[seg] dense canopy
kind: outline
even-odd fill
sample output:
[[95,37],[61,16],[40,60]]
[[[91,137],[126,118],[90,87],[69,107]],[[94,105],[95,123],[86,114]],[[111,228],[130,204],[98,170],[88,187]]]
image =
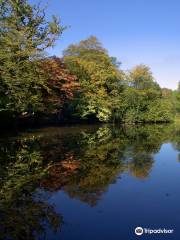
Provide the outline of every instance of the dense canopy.
[[110,56],[99,40],[94,35],[75,44],[72,44],[63,50],[63,58],[47,56],[46,49],[53,46],[57,38],[60,36],[64,29],[59,23],[59,20],[53,16],[51,21],[47,20],[45,12],[39,5],[30,5],[27,0],[2,0],[0,3],[0,24],[1,28],[0,35],[0,109],[1,119],[13,117],[17,119],[28,118],[36,118],[45,116],[50,119],[54,116],[60,123],[62,119],[64,122],[81,121],[142,123],[143,122],[168,122],[173,120],[173,115],[180,113],[180,90],[172,91],[168,89],[162,89],[155,80],[149,67],[143,64],[136,66],[131,70],[127,72],[120,70],[121,63],[114,56]]

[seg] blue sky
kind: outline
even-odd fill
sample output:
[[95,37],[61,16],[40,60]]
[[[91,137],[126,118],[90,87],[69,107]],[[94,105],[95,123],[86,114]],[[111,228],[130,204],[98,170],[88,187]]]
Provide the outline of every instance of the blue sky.
[[[117,57],[122,63],[121,68],[126,70],[131,68],[138,64],[147,64],[151,69],[157,82],[163,87],[167,87],[173,89],[177,88],[178,81],[180,81],[180,0],[49,0],[48,7],[46,11],[48,18],[53,14],[60,17],[63,25],[70,27],[65,31],[55,47],[49,51],[51,54],[61,56],[62,50],[72,43],[76,43],[86,38],[91,35],[97,36],[107,50],[108,49],[110,55]],[[30,0],[30,2],[37,3],[39,0]],[[43,3],[48,1],[42,0]]]

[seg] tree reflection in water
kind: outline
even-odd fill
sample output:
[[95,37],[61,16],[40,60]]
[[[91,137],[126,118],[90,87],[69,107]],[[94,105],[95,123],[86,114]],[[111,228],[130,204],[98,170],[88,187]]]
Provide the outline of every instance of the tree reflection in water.
[[47,172],[48,165],[45,165],[39,149],[39,143],[37,138],[30,138],[26,139],[20,139],[1,141],[0,154],[1,167],[0,168],[1,177],[0,188],[0,239],[17,240],[26,239],[30,240],[36,239],[36,237],[45,235],[46,229],[48,227],[56,231],[60,226],[62,219],[47,202],[42,200],[40,195],[36,200],[34,192],[39,185],[40,180],[44,177]]
[[56,154],[53,155],[53,161],[56,161],[59,157],[60,161],[49,168],[49,177],[42,184],[43,187],[51,191],[56,191],[59,189],[63,189],[70,197],[79,199],[93,206],[96,204],[111,183],[115,183],[118,176],[125,172],[130,172],[134,176],[140,179],[148,178],[152,168],[154,160],[154,154],[158,152],[164,142],[168,141],[174,130],[174,127],[170,125],[158,125],[123,127],[118,128],[106,125],[93,132],[87,131],[82,131],[74,137],[65,136],[57,141],[59,143],[53,145]]
[[63,128],[51,129],[45,129],[28,133],[12,138],[2,138],[0,143],[0,162],[1,160],[0,173],[1,178],[0,187],[0,239],[35,239],[39,236],[45,235],[48,227],[55,231],[59,229],[62,223],[62,218],[48,202],[48,200],[41,196],[37,196],[37,189],[45,190],[45,195],[61,190],[65,191],[71,198],[76,198],[93,206],[102,198],[104,192],[107,191],[109,185],[115,183],[117,178],[123,173],[128,172],[133,176],[140,179],[148,178],[152,169],[154,160],[154,156],[160,149],[162,144],[169,141],[173,141],[175,149],[179,148],[179,139],[176,133],[178,131],[176,126],[172,125],[124,126],[120,128],[106,125],[96,128],[72,128],[67,132]]

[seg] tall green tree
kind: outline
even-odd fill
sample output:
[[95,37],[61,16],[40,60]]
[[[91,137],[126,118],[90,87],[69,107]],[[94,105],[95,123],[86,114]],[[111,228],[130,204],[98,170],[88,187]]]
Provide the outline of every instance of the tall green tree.
[[131,70],[129,75],[130,77],[130,81],[132,86],[136,89],[142,90],[147,89],[155,89],[160,90],[160,89],[159,85],[155,82],[151,71],[149,67],[145,65],[142,64],[137,66]]
[[45,54],[45,50],[50,47],[53,46],[56,40],[62,32],[64,28],[60,26],[59,21],[56,17],[53,16],[51,21],[47,21],[45,15],[45,9],[43,9],[38,5],[30,5],[27,0],[1,0],[0,3],[0,112],[5,111],[9,111],[18,114],[29,114],[36,112],[41,106],[41,89],[46,87],[45,75],[43,70],[41,67],[41,59]]
[[75,108],[76,114],[82,118],[97,118],[98,120],[106,122],[111,120],[113,113],[121,105],[119,95],[123,88],[123,73],[118,68],[118,62],[113,58],[111,58],[96,37],[92,36],[85,40],[84,40],[77,44],[71,45],[64,51],[64,60],[67,65],[72,73],[76,75],[80,84],[81,89],[78,93],[76,98],[76,102],[73,102]]
[[149,67],[145,65],[139,65],[132,69],[129,74],[128,81],[129,79],[128,86],[124,93],[124,103],[125,107],[124,111],[123,120],[127,122],[164,122],[172,120],[172,107],[171,103],[164,97],[161,89],[159,85],[155,82],[151,71]]

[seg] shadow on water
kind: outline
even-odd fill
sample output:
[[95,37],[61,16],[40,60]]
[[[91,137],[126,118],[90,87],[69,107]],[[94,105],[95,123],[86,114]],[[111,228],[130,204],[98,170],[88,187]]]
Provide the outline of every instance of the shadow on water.
[[50,229],[55,232],[60,229],[63,224],[63,216],[55,211],[55,207],[49,203],[48,199],[53,193],[63,190],[70,198],[79,200],[91,206],[96,206],[98,202],[103,198],[103,194],[107,191],[110,184],[116,184],[117,179],[119,179],[123,173],[127,173],[136,178],[143,180],[148,178],[152,170],[154,163],[154,155],[160,151],[162,144],[169,142],[173,143],[174,149],[180,150],[180,128],[174,125],[156,125],[115,127],[108,125],[90,127],[92,126],[57,128],[48,128],[20,134],[12,137],[7,136],[0,138],[0,175],[1,179],[0,184],[0,239],[16,240],[45,238],[47,230]]

